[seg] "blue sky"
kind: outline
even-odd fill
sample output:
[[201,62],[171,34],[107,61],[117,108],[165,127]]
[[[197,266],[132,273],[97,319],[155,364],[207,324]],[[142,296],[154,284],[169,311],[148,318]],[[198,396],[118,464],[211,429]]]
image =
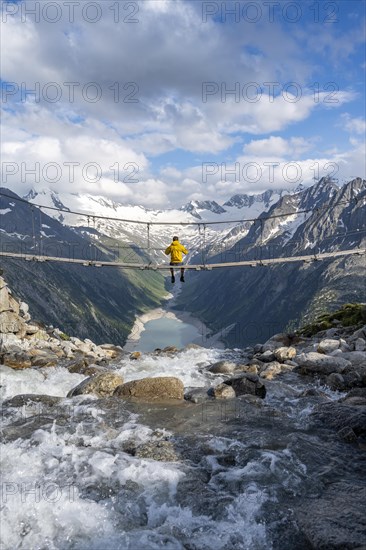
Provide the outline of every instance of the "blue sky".
[[[2,2],[2,71],[3,111],[2,136],[3,184],[24,195],[30,188],[50,187],[58,191],[102,194],[122,202],[162,208],[181,205],[192,199],[212,199],[222,203],[235,193],[257,193],[270,188],[294,188],[299,182],[310,186],[314,176],[334,172],[340,184],[354,176],[365,176],[365,4],[364,0],[279,2],[211,2],[171,0],[80,2],[72,15],[64,2],[37,3],[28,1]],[[239,92],[225,95],[225,89]]]

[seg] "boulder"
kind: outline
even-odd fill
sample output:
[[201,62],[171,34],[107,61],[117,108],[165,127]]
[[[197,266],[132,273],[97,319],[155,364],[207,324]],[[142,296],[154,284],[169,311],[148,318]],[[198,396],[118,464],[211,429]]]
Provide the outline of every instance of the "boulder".
[[224,383],[222,383],[213,388],[212,391],[213,396],[217,399],[231,399],[236,397],[236,394],[234,388]]
[[254,363],[251,363],[247,365],[237,365],[235,370],[234,372],[236,373],[243,372],[255,374],[258,374],[259,369],[258,365]]
[[261,371],[260,373],[260,377],[266,379],[271,380],[278,374],[282,372],[282,368],[280,363],[276,361],[269,363],[265,370]]
[[345,360],[349,361],[353,366],[361,366],[366,367],[366,352],[364,351],[350,351],[352,352],[347,352],[343,353],[341,357]]
[[30,350],[29,352],[31,359],[32,366],[37,367],[48,367],[57,365],[59,359],[58,355],[50,351],[46,350]]
[[132,352],[129,357],[132,360],[136,360],[140,358],[141,358],[142,355],[141,352],[137,351],[133,352]]
[[257,375],[247,373],[230,379],[224,382],[233,388],[235,392],[236,396],[247,394],[256,395],[262,398],[264,398],[266,394],[266,388]]
[[334,351],[339,348],[340,344],[340,340],[332,339],[328,338],[330,339],[325,339],[321,341],[318,345],[317,349],[318,353],[328,354]]
[[24,343],[17,335],[10,333],[8,334],[0,334],[0,352],[4,352],[21,351],[24,349]]
[[88,378],[84,380],[76,387],[68,392],[67,397],[72,397],[83,394],[94,394],[100,397],[105,397],[113,395],[115,389],[123,384],[123,379],[118,373],[110,372],[106,373],[97,374]]
[[19,334],[20,337],[24,336],[25,332],[25,323],[15,312],[8,310],[10,311],[4,311],[0,313],[0,333],[8,333]]
[[351,366],[351,362],[343,358],[337,357],[333,357],[315,352],[310,352],[306,353],[303,353],[297,356],[297,362],[299,366],[295,369],[302,374],[316,374],[327,375],[336,372],[342,373],[346,368]]
[[7,366],[13,369],[23,369],[31,367],[32,365],[30,356],[25,352],[16,352],[12,353],[8,353],[4,354],[3,359],[3,363]]
[[281,347],[275,350],[274,351],[274,355],[277,360],[281,363],[282,363],[287,360],[291,360],[295,357],[297,352],[295,347]]
[[219,361],[209,366],[207,370],[212,373],[215,374],[233,374],[237,366],[236,364],[231,362],[225,361]]
[[355,351],[366,351],[366,340],[362,338],[357,338],[357,339],[354,343],[354,347]]
[[330,389],[336,391],[336,390],[341,391],[345,390],[346,385],[345,381],[342,375],[338,373],[332,373],[326,377],[326,384],[328,385]]
[[262,362],[264,363],[268,363],[274,361],[275,359],[275,355],[273,351],[269,350],[268,350],[263,353],[257,356],[257,359]]
[[209,395],[208,394],[207,388],[190,388],[185,392],[184,397],[185,400],[195,403],[201,403],[206,401],[210,399]]
[[278,348],[285,346],[289,346],[291,343],[291,338],[289,334],[283,333],[279,333],[274,335],[268,340],[263,344],[262,349],[263,352],[268,351],[273,351]]
[[120,397],[130,398],[132,397],[141,399],[152,400],[158,399],[162,400],[167,399],[175,399],[182,400],[184,397],[184,386],[182,381],[175,377],[156,377],[154,378],[145,378],[138,380],[134,380],[121,385],[115,390],[114,395]]

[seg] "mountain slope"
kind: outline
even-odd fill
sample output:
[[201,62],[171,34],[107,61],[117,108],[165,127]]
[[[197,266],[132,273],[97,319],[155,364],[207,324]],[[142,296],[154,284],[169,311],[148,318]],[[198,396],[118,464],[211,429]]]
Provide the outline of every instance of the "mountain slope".
[[[31,262],[1,258],[1,265],[7,280],[18,296],[30,305],[31,316],[45,323],[58,326],[68,334],[92,338],[98,343],[109,341],[113,343],[123,345],[135,320],[135,315],[160,304],[165,291],[163,278],[158,274],[151,272],[125,272],[116,268],[95,268],[69,264],[42,262]],[[66,227],[57,220],[48,216],[32,205],[0,196],[1,221],[0,234],[2,250],[25,253],[81,258],[88,260],[95,258],[116,261],[116,243],[98,234],[91,240],[89,234],[83,235],[74,229]],[[136,252],[131,249],[125,251],[133,262],[136,258]],[[17,195],[6,189],[0,190],[15,199]]]
[[[283,264],[268,267],[223,269],[191,275],[177,301],[177,307],[188,310],[199,317],[215,332],[223,331],[226,335],[224,339],[230,347],[237,347],[268,338],[272,334],[310,320],[326,307],[337,307],[346,302],[366,302],[365,276],[366,272],[366,261],[364,256],[350,256],[322,262]],[[299,255],[365,246],[366,238],[366,181],[358,178],[339,189],[328,179],[321,180],[317,185],[291,196],[284,196],[258,221],[252,225],[247,235],[232,247],[212,260],[217,262]],[[303,214],[308,208],[312,211]],[[280,216],[287,213],[291,216]],[[267,216],[278,216],[271,219]]]

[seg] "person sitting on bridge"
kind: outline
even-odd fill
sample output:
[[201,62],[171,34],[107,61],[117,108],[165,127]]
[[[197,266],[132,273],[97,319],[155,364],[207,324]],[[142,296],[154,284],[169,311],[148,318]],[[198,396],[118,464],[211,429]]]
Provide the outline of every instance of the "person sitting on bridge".
[[[180,243],[177,236],[173,236],[173,240],[171,244],[165,251],[165,255],[171,255],[171,259],[170,266],[182,266],[183,259],[182,254],[187,254],[188,250]],[[170,268],[171,274],[171,282],[173,283],[175,282],[174,269],[173,267]],[[184,269],[185,268],[181,267],[181,274],[180,281],[184,283]]]

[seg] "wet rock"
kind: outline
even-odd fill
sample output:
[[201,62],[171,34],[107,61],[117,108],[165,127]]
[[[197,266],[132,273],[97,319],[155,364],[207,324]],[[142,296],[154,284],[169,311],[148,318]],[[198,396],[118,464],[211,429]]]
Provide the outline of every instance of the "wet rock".
[[187,345],[186,345],[184,349],[186,350],[195,349],[204,349],[204,347],[197,344],[191,343]]
[[256,354],[258,354],[263,353],[264,349],[263,351],[263,345],[261,344],[256,344],[253,349],[253,353]]
[[358,437],[366,437],[366,407],[360,406],[352,406],[345,403],[332,402],[319,405],[311,415],[314,419],[319,420],[338,431],[344,428],[349,428],[353,430]]
[[114,395],[118,397],[124,397],[129,398],[131,397],[150,400],[161,399],[159,400],[172,399],[182,400],[184,397],[184,386],[182,381],[175,377],[156,377],[154,378],[145,378],[128,382],[120,386],[115,390]]
[[142,355],[141,352],[137,351],[133,352],[132,352],[129,357],[132,360],[136,360],[140,358],[141,358]]
[[366,520],[365,508],[366,496],[366,489],[363,485],[353,484],[341,481],[329,484],[324,491],[320,498],[305,498],[295,511],[299,526],[307,537],[311,548],[329,550],[344,550],[360,548],[365,544]]
[[180,460],[180,459],[174,448],[174,446],[171,442],[167,441],[153,441],[138,446],[135,451],[135,456],[146,459],[150,459],[158,461],[174,462]]
[[268,350],[261,354],[262,355],[257,356],[257,359],[261,361],[263,363],[269,363],[274,361],[275,359],[275,355],[273,351]]
[[119,374],[113,373],[102,373],[90,377],[83,381],[76,387],[69,391],[66,397],[73,397],[78,395],[87,394],[94,394],[100,397],[104,397],[113,395],[115,389],[123,384],[123,378]]
[[3,355],[3,363],[7,366],[13,369],[23,369],[31,367],[32,365],[30,356],[24,352],[15,352],[13,353],[7,353]]
[[213,364],[208,367],[207,371],[212,373],[215,374],[232,374],[235,370],[237,366],[236,364],[231,362],[225,361],[220,361]]
[[235,392],[236,396],[247,394],[256,395],[262,398],[264,398],[266,394],[266,389],[264,385],[260,380],[258,376],[253,374],[244,374],[225,381],[225,383],[233,388]]
[[342,354],[341,358],[348,361],[354,366],[361,366],[366,367],[366,352],[362,351],[353,351],[349,352],[346,352]]
[[318,353],[328,354],[338,349],[340,345],[340,341],[335,339],[332,339],[328,338],[330,339],[325,339],[321,341],[318,345],[317,349]]
[[184,399],[191,402],[196,403],[201,403],[206,401],[210,399],[207,388],[191,388],[186,391],[184,395]]
[[366,388],[364,387],[362,388],[352,388],[342,400],[343,401],[348,399],[348,398],[357,396],[358,397],[362,397],[366,399]]
[[165,347],[162,351],[165,353],[173,353],[173,354],[178,352],[180,350],[177,347],[173,346],[169,346]]
[[301,353],[297,358],[298,365],[297,369],[302,374],[318,374],[327,375],[336,372],[342,373],[346,368],[351,366],[351,362],[343,358],[337,357],[333,357],[315,352]]
[[332,373],[326,377],[326,384],[328,385],[331,390],[337,390],[341,391],[345,389],[346,386],[345,381],[342,375],[338,373]]
[[66,365],[66,367],[70,373],[74,373],[83,374],[88,365],[88,362],[84,359],[86,358],[79,358],[79,359],[72,361]]
[[59,356],[54,353],[53,353],[45,351],[42,353],[37,353],[36,355],[32,355],[31,360],[32,366],[37,367],[49,367],[57,365],[59,361]]
[[59,403],[63,398],[61,397],[33,394],[20,394],[15,396],[4,401],[2,405],[4,407],[21,407],[26,405],[30,403],[40,403],[47,406],[51,407]]
[[337,432],[340,437],[347,442],[351,443],[356,441],[357,439],[357,437],[355,433],[352,428],[346,427],[344,428],[343,428]]
[[259,368],[257,364],[250,363],[252,364],[244,365],[237,365],[235,369],[234,373],[245,372],[247,373],[258,374]]
[[260,377],[266,379],[271,380],[276,377],[276,375],[282,372],[281,364],[276,361],[272,361],[274,362],[269,363],[265,370],[261,371],[260,373]]
[[222,383],[213,388],[212,391],[213,396],[217,399],[231,399],[236,397],[236,394],[234,388],[224,383]]

